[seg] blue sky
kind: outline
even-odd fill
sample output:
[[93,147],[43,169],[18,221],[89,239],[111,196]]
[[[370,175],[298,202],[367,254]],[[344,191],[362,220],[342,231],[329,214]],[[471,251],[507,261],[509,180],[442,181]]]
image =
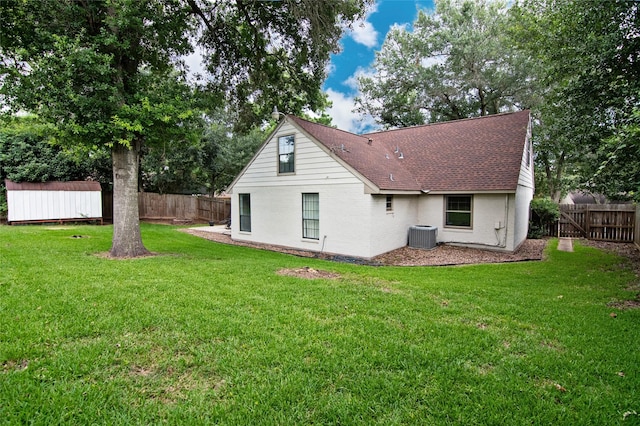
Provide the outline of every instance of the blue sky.
[[428,11],[434,9],[433,0],[377,0],[362,21],[354,24],[353,29],[345,33],[341,41],[342,51],[338,54],[332,56],[327,80],[325,81],[324,88],[333,104],[332,108],[328,111],[335,125],[340,129],[358,133],[371,130],[373,122],[372,117],[365,117],[351,111],[356,107],[352,100],[357,94],[356,78],[359,74],[371,72],[371,67],[375,54],[381,47],[390,28],[395,25],[406,25],[410,27],[415,20],[419,9]]

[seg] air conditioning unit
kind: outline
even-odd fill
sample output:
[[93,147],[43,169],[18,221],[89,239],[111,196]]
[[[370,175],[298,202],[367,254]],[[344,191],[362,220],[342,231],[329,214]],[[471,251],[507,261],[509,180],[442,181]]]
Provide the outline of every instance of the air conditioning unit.
[[409,228],[408,245],[413,248],[432,249],[436,247],[437,227],[424,225],[416,225]]

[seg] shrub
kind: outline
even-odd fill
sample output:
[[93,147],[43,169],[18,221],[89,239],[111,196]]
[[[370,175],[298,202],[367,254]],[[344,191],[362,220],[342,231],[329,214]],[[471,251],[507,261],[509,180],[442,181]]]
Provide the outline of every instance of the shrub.
[[538,239],[545,236],[545,230],[548,225],[552,225],[560,216],[559,205],[550,198],[548,197],[543,197],[539,198],[535,198],[531,201],[530,206],[531,213],[530,218],[528,238]]

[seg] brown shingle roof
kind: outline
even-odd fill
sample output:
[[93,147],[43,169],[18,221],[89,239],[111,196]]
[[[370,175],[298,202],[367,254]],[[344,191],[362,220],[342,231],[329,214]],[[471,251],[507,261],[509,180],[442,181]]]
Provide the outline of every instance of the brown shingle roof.
[[398,160],[396,154],[385,145],[373,142],[369,145],[367,136],[362,136],[304,120],[294,116],[287,116],[291,119],[316,140],[321,143],[338,157],[382,190],[402,190],[415,191],[420,190],[420,185]]
[[529,111],[515,112],[406,128],[361,135],[357,135],[290,116],[288,116],[309,134],[382,190],[469,191],[493,191],[497,190],[512,191],[516,189],[529,125]]
[[22,182],[18,183],[8,180],[5,180],[6,189],[14,191],[22,190],[37,191],[101,191],[100,183],[95,181],[73,181],[63,182],[55,181],[39,183]]

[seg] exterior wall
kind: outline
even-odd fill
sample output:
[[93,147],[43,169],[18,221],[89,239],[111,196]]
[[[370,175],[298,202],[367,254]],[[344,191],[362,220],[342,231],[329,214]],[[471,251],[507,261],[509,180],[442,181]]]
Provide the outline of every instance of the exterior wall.
[[419,225],[435,226],[438,228],[437,241],[447,243],[464,245],[498,250],[511,251],[515,249],[513,235],[515,224],[515,194],[473,194],[472,219],[472,229],[444,227],[445,213],[445,195],[425,195],[420,198],[419,213]]
[[407,245],[409,227],[417,224],[418,218],[418,196],[414,195],[393,195],[393,209],[390,213],[386,211],[386,195],[371,196],[371,205],[370,209],[372,217],[370,237],[371,239],[371,257],[402,247]]
[[531,137],[531,124],[528,130],[522,157],[517,189],[516,188],[515,203],[513,241],[513,249],[517,249],[525,240],[528,234],[530,207],[530,203],[533,198],[535,187],[534,174],[533,153]]
[[[331,185],[362,183],[354,175],[332,158],[304,135],[297,131],[293,125],[285,123],[266,143],[235,183],[231,191],[234,195],[241,192],[240,187],[257,187],[302,186],[318,184],[323,185]],[[295,174],[278,175],[278,137],[295,134]]]
[[14,191],[7,191],[8,213],[8,222],[67,219],[102,218],[102,207],[101,192],[95,191],[43,191],[18,190]]
[[530,204],[534,194],[534,188],[522,186],[519,185],[516,194],[514,234],[514,243],[513,241],[514,248],[518,248],[527,238],[529,226]]
[[[317,252],[336,253],[360,257],[370,257],[370,217],[369,212],[371,196],[364,194],[362,183],[337,186],[333,185],[279,186],[275,188],[235,186],[232,198],[232,238],[236,240],[247,241],[278,245]],[[319,218],[320,236],[318,240],[302,238],[302,193],[319,193]],[[239,194],[250,193],[251,205],[251,232],[243,232],[239,231],[238,204]]]

